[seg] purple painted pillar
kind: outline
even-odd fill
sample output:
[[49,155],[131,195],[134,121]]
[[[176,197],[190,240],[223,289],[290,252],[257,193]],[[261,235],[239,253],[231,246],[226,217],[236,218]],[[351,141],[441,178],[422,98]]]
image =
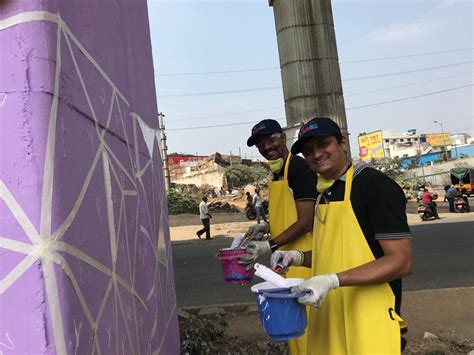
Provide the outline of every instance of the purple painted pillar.
[[146,0],[121,0],[103,3],[95,1],[4,0],[0,5],[0,354],[178,354],[180,348],[166,198],[157,135],[158,122]]

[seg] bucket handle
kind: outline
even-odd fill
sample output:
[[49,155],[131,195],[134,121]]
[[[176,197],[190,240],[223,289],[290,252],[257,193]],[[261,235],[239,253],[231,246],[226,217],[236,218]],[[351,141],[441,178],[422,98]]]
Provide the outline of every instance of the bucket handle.
[[225,256],[222,256],[218,253],[217,253],[213,256],[217,259],[222,260],[233,260],[238,258],[242,256],[242,255]]
[[264,296],[270,298],[298,298],[303,297],[306,293],[310,292],[296,293],[283,293],[271,292],[267,292],[263,290],[257,291],[260,293]]

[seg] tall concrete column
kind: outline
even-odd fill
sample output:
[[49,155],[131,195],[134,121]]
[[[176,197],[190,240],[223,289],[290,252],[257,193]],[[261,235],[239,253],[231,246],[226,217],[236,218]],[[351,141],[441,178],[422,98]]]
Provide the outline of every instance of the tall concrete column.
[[269,0],[269,6],[273,5],[284,94],[287,125],[289,126],[304,122],[316,116],[324,116],[333,118],[343,129],[344,133],[347,134],[347,126],[341,79],[331,4],[331,0]]

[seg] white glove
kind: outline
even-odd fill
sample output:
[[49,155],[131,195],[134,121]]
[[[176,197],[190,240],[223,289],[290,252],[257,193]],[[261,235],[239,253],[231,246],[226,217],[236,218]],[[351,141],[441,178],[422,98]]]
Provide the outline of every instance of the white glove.
[[246,270],[250,270],[252,269],[257,258],[265,254],[271,253],[270,245],[268,241],[251,241],[246,248],[246,254],[238,258],[238,263],[246,265]]
[[269,232],[269,226],[267,223],[263,223],[261,224],[256,224],[250,227],[249,228],[246,234],[247,236],[252,237],[256,236],[258,234],[265,234]]
[[314,307],[320,307],[324,299],[331,290],[339,287],[339,279],[336,273],[331,274],[320,275],[310,278],[301,284],[294,287],[291,290],[292,293],[299,293],[308,292],[303,296],[297,299],[301,304],[308,305]]
[[283,270],[287,270],[289,266],[301,266],[304,261],[304,256],[303,252],[298,250],[284,251],[277,250],[272,254],[270,262],[272,269],[276,269],[277,266],[281,267]]

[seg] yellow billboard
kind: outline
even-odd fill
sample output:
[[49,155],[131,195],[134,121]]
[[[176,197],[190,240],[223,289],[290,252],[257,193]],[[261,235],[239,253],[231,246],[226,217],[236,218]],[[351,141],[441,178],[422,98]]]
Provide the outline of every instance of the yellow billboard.
[[452,144],[451,135],[450,133],[438,133],[436,134],[426,134],[426,142],[432,146],[434,147],[439,146],[445,146],[450,145]]
[[358,139],[359,141],[359,153],[361,160],[368,161],[375,159],[384,158],[385,156],[383,144],[382,131],[376,131],[371,133],[363,135],[359,135]]

